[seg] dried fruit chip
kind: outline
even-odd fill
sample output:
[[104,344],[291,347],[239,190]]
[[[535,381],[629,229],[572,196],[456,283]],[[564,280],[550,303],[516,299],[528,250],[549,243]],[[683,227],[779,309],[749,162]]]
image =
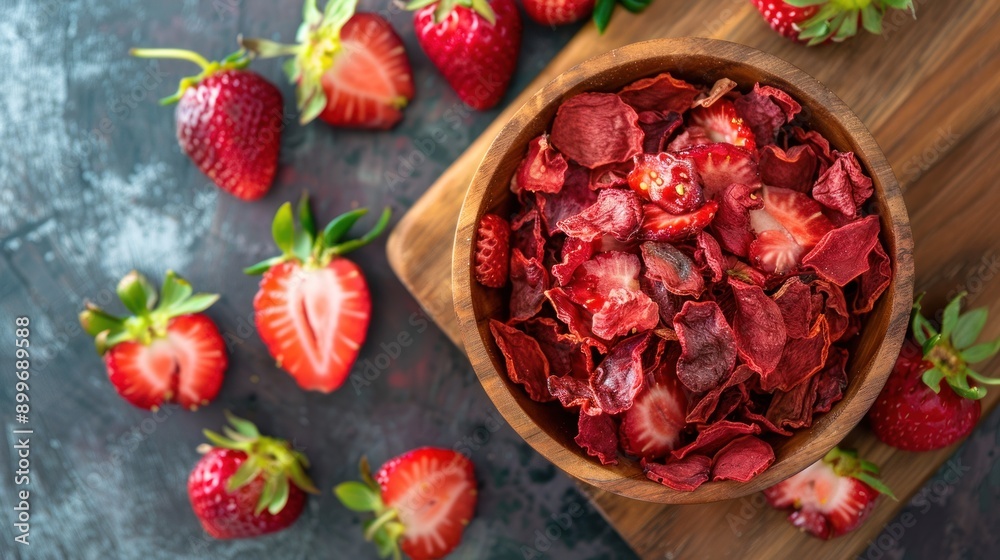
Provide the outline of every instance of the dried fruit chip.
[[592,323],[593,332],[602,338],[609,339],[635,332],[639,332],[655,328],[659,319],[657,306],[648,295],[638,290],[630,290],[622,288],[615,288],[610,291],[602,308],[594,313]]
[[719,244],[714,237],[705,231],[701,231],[695,236],[696,248],[694,255],[694,259],[696,264],[701,270],[703,274],[708,274],[709,281],[713,282],[717,282],[722,279],[726,266],[726,260]]
[[682,117],[677,112],[645,111],[639,114],[639,124],[644,133],[643,151],[648,154],[662,153],[668,144],[670,139],[683,123]]
[[712,470],[712,481],[733,480],[741,482],[748,482],[768,468],[776,459],[772,448],[769,444],[754,436],[744,436],[730,442],[715,455]]
[[723,392],[734,387],[742,385],[750,378],[753,372],[750,368],[744,365],[740,365],[733,372],[725,382],[719,385],[703,395],[699,400],[695,401],[694,406],[690,408],[685,420],[689,423],[707,423],[715,412],[718,406]]
[[848,350],[838,347],[831,347],[824,369],[815,376],[814,387],[815,393],[814,414],[828,412],[834,404],[842,398],[848,382],[846,367],[849,355]]
[[517,321],[525,321],[532,318],[541,311],[545,298],[545,291],[550,288],[548,273],[540,261],[534,258],[527,259],[519,249],[514,249],[510,264],[510,279],[512,287],[510,301],[510,319]]
[[750,248],[751,261],[765,272],[777,274],[782,274],[797,268],[800,263],[801,256],[811,249],[830,231],[834,228],[834,224],[822,214],[822,207],[805,194],[790,190],[773,187],[766,187],[762,189],[764,200],[764,209],[750,211],[751,227],[757,235]]
[[691,258],[671,244],[663,242],[645,242],[640,247],[643,261],[646,268],[645,276],[652,281],[662,283],[670,292],[680,295],[699,298],[704,290],[704,280]]
[[682,459],[689,455],[694,454],[714,455],[720,449],[733,440],[743,435],[760,433],[760,426],[727,420],[723,420],[707,426],[699,432],[695,440],[687,445],[673,451],[672,456],[677,459]]
[[623,162],[610,164],[596,168],[590,171],[588,188],[595,191],[604,188],[619,187],[623,187],[627,186],[627,177],[634,165],[633,159]]
[[685,395],[669,365],[664,363],[657,367],[651,381],[637,397],[633,406],[622,415],[619,438],[623,451],[632,456],[654,459],[665,456],[678,445],[682,431],[685,427]]
[[738,98],[735,102],[737,112],[752,129],[758,141],[758,145],[763,146],[774,143],[778,130],[793,119],[801,110],[800,104],[793,99],[786,93],[774,87],[755,84],[754,89],[749,93]]
[[818,132],[814,130],[807,131],[799,127],[791,127],[790,132],[790,136],[796,141],[801,144],[809,146],[818,159],[818,172],[821,176],[833,162],[835,158],[832,152],[829,141]]
[[861,205],[871,197],[874,191],[872,179],[865,174],[853,153],[847,153],[835,152],[836,159],[818,180],[812,190],[813,198],[821,204],[839,213],[847,220],[852,220],[857,216]]
[[566,173],[566,180],[560,193],[556,194],[537,193],[537,200],[538,207],[549,235],[561,232],[557,224],[562,220],[578,214],[596,202],[597,194],[590,189],[588,184],[590,172],[584,168],[572,164]]
[[619,240],[626,241],[633,237],[643,220],[643,210],[636,196],[630,189],[608,188],[599,191],[597,201],[578,214],[561,220],[557,223],[557,227],[568,235],[588,241],[592,241],[604,235],[611,235]]
[[891,283],[892,271],[891,263],[881,243],[877,243],[869,256],[869,269],[863,273],[859,279],[853,305],[853,310],[855,314],[869,313],[878,299]]
[[791,338],[804,338],[808,336],[813,320],[811,297],[811,288],[796,276],[788,279],[774,295],[773,297],[781,312],[784,319],[787,336]]
[[774,370],[781,358],[786,338],[785,324],[780,307],[758,286],[745,283],[730,277],[728,283],[735,297],[736,311],[733,327],[738,355],[752,369],[762,375],[768,375]]
[[576,269],[585,262],[591,259],[594,253],[594,243],[571,237],[566,239],[561,250],[562,261],[552,267],[552,274],[560,285],[565,285],[569,283]]
[[708,93],[696,99],[692,106],[708,107],[712,106],[715,102],[722,98],[737,86],[737,83],[727,78],[721,78],[716,82]]
[[688,214],[676,215],[664,211],[659,205],[651,203],[642,206],[643,218],[637,237],[642,240],[677,242],[690,238],[710,225],[718,212],[719,205],[714,201],[709,201],[700,208]]
[[490,329],[501,352],[505,357],[508,376],[511,380],[524,386],[525,390],[532,399],[539,402],[545,402],[553,400],[548,390],[546,379],[549,377],[549,364],[537,341],[525,333],[496,320],[490,320]]
[[769,422],[777,427],[794,429],[811,426],[816,394],[814,385],[815,376],[808,381],[800,383],[788,391],[776,391],[765,415]]
[[511,222],[512,236],[511,247],[521,250],[525,257],[537,259],[541,261],[544,257],[546,239],[542,231],[541,222],[537,208],[516,215]]
[[735,183],[755,186],[759,184],[758,166],[752,153],[748,151],[726,143],[711,143],[697,146],[681,151],[677,155],[692,162],[700,177],[706,199],[714,199],[721,195],[731,185]]
[[618,441],[617,436],[617,429],[613,418],[606,414],[594,415],[580,414],[578,421],[578,434],[575,439],[576,443],[590,455],[598,458],[602,464],[609,465],[617,464]]
[[786,342],[783,353],[778,365],[772,373],[766,376],[761,375],[761,387],[766,391],[780,390],[789,391],[797,385],[806,381],[823,367],[826,361],[831,342],[828,325],[825,317],[821,315],[812,328],[808,337],[796,339],[789,338]]
[[605,93],[583,93],[570,98],[561,105],[552,124],[550,140],[558,150],[577,163],[591,169],[616,162],[623,162],[642,152],[644,134],[638,123],[638,114],[633,108],[625,104],[618,95]]
[[679,312],[684,302],[684,298],[670,292],[662,282],[656,281],[649,279],[647,275],[643,274],[640,278],[640,284],[642,291],[648,295],[657,305],[660,318],[662,323],[666,325],[672,325],[674,316]]
[[656,154],[642,154],[634,158],[634,167],[628,176],[628,184],[639,198],[656,203],[667,212],[673,214],[683,214],[694,211],[701,207],[705,201],[699,178],[690,160],[680,158],[665,152]]
[[580,265],[574,273],[573,279],[566,287],[566,292],[574,302],[592,314],[591,330],[594,334],[606,340],[634,331],[642,331],[654,328],[658,321],[658,311],[656,305],[640,288],[638,280],[641,267],[638,257],[631,254],[619,252],[598,253],[590,260]]
[[767,185],[794,190],[799,192],[808,193],[813,186],[818,166],[818,160],[811,147],[804,145],[795,146],[786,151],[775,145],[766,146],[761,150],[759,167],[762,181]]
[[693,491],[708,480],[712,462],[710,458],[704,455],[692,455],[682,460],[671,459],[665,464],[650,462],[643,459],[641,463],[645,474],[649,479],[679,491]]
[[594,365],[588,348],[561,331],[559,324],[553,319],[545,317],[531,319],[522,325],[523,330],[538,342],[541,350],[546,357],[550,367],[550,380],[556,376],[572,376],[583,379],[588,379]]
[[639,80],[627,86],[620,91],[619,95],[624,102],[632,106],[637,111],[672,111],[681,114],[690,108],[699,92],[698,88],[682,80],[675,78],[668,73],[663,73],[657,76]]
[[850,316],[848,311],[845,297],[841,288],[817,278],[812,284],[813,291],[822,297],[823,305],[821,313],[825,314],[829,327],[831,340],[838,341],[848,329]]
[[708,131],[701,127],[692,125],[686,127],[668,143],[667,152],[679,152],[687,149],[712,143]]
[[588,381],[569,376],[553,376],[548,377],[547,383],[550,394],[561,402],[562,406],[568,408],[580,407],[583,414],[596,415],[603,413],[596,401],[593,391]]
[[545,295],[552,305],[559,320],[568,327],[569,334],[574,340],[593,347],[602,352],[607,352],[606,342],[596,337],[591,329],[592,316],[581,307],[575,304],[563,288],[554,288],[547,291]]
[[495,214],[485,214],[480,220],[476,235],[476,245],[474,257],[474,271],[477,282],[485,286],[495,288],[503,287],[507,283],[509,270],[510,234],[510,227],[507,221]]
[[520,164],[515,175],[516,188],[534,192],[557,193],[561,190],[565,181],[565,174],[568,168],[568,164],[563,156],[552,148],[546,135],[543,134],[530,142],[527,154]]
[[739,183],[733,183],[718,197],[719,207],[717,215],[711,226],[711,230],[717,238],[721,247],[725,250],[740,257],[748,257],[750,246],[754,239],[753,233],[750,227],[750,211],[763,208],[763,200],[758,187]]
[[673,324],[682,348],[682,352],[677,364],[678,379],[690,390],[696,392],[708,391],[718,385],[732,371],[736,360],[735,337],[733,331],[727,323],[719,306],[713,301],[701,302],[687,301],[674,319]]
[[880,230],[879,216],[871,215],[833,230],[826,234],[820,241],[802,260],[802,265],[814,271],[822,278],[842,287],[869,269],[869,256],[877,243]]
[[593,390],[599,407],[608,414],[618,414],[632,408],[636,396],[645,384],[645,369],[642,356],[651,340],[651,333],[647,332],[625,339],[615,345],[591,375],[590,384]]

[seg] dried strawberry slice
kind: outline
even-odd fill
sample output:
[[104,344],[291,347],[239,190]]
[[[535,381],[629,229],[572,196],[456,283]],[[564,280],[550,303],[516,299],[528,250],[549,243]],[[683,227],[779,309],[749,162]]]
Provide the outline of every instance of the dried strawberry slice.
[[707,426],[699,432],[694,441],[671,452],[672,456],[676,459],[682,459],[689,455],[696,454],[713,455],[727,444],[740,436],[760,433],[760,427],[754,424],[748,424],[726,420],[722,420]]
[[818,159],[810,146],[802,145],[792,147],[787,152],[776,145],[764,147],[760,153],[760,163],[759,167],[762,181],[767,185],[794,190],[799,192],[808,193],[813,187],[818,165]]
[[774,300],[781,312],[784,320],[787,336],[798,339],[808,337],[814,317],[812,312],[811,293],[810,287],[801,280],[797,275],[788,279],[773,296]]
[[575,340],[595,348],[600,352],[607,352],[607,343],[595,335],[592,330],[592,314],[576,304],[563,288],[552,288],[545,293],[555,312],[558,319],[567,326],[569,335]]
[[775,460],[773,448],[767,443],[757,437],[748,435],[735,439],[717,452],[713,460],[712,481],[733,480],[740,482],[748,482],[767,469]]
[[852,220],[857,217],[860,208],[872,195],[874,191],[872,179],[865,174],[853,153],[846,153],[834,152],[836,159],[822,175],[813,187],[812,194],[815,200],[824,206],[840,214],[844,220]]
[[589,379],[589,374],[594,368],[593,360],[589,348],[575,340],[561,329],[559,323],[553,319],[545,317],[538,317],[530,320],[522,325],[525,332],[537,341],[550,366],[550,380],[557,376],[571,376],[583,379]]
[[617,430],[614,420],[610,415],[604,414],[593,415],[585,414],[580,414],[578,420],[578,434],[575,439],[576,443],[590,455],[598,458],[602,464],[607,465],[617,464],[618,445]]
[[737,353],[750,368],[762,375],[768,375],[774,370],[782,356],[786,335],[784,320],[779,306],[758,286],[742,282],[729,277],[728,283],[733,292],[736,305],[736,312],[733,324]]
[[718,304],[712,301],[700,302],[686,301],[680,313],[675,316],[673,324],[682,348],[682,352],[677,364],[677,376],[684,385],[693,392],[702,392],[710,390],[720,384],[733,369],[736,360],[735,337]]
[[667,146],[667,151],[672,152],[679,152],[687,149],[712,143],[707,131],[703,128],[696,126],[686,126]]
[[514,321],[525,321],[535,316],[541,311],[545,298],[544,292],[549,288],[549,276],[547,271],[540,261],[535,258],[527,259],[519,249],[514,249],[510,264],[510,279],[512,287],[510,299],[510,319]]
[[842,287],[869,269],[869,256],[878,242],[880,227],[879,216],[871,215],[828,232],[802,260],[803,266],[815,271],[820,277]]
[[644,153],[653,154],[664,152],[669,140],[683,123],[683,119],[677,112],[645,111],[639,114],[639,124],[645,134],[643,147]]
[[547,386],[547,379],[550,373],[548,362],[538,343],[535,339],[523,332],[496,320],[490,319],[490,329],[501,352],[505,358],[508,376],[511,380],[524,386],[529,397],[538,402],[545,402],[553,400]]
[[720,206],[716,217],[711,225],[711,229],[723,249],[740,257],[747,257],[754,237],[751,227],[750,212],[763,207],[763,200],[758,186],[735,183],[726,187],[716,199]]
[[628,184],[639,197],[654,202],[671,214],[682,214],[694,211],[704,204],[702,189],[697,173],[689,160],[678,158],[668,152],[656,154],[641,154],[634,158],[635,166],[628,176]]
[[619,439],[623,450],[630,455],[649,459],[653,459],[665,456],[677,446],[686,423],[685,419],[686,397],[682,388],[667,363],[662,363],[652,376],[653,380],[637,397],[632,407],[623,414]]
[[808,196],[799,192],[775,187],[763,187],[762,192],[764,203],[764,208],[750,211],[751,227],[757,236],[750,248],[750,256],[754,264],[766,272],[780,274],[790,271],[799,265],[803,255],[815,246],[829,232],[834,228],[833,224],[822,212],[822,207]]
[[773,87],[756,84],[751,92],[738,98],[734,103],[737,112],[752,130],[756,138],[758,145],[763,146],[774,143],[779,129],[793,119],[801,110],[800,104],[783,91]]
[[678,153],[678,157],[690,160],[693,164],[700,178],[706,199],[714,199],[734,183],[749,185],[756,185],[760,183],[758,171],[758,166],[752,153],[746,150],[724,143],[711,143],[686,149]]
[[568,284],[577,268],[586,261],[590,260],[594,253],[594,242],[585,241],[578,238],[571,237],[566,239],[561,250],[561,262],[553,266],[551,270],[552,274],[560,285],[564,285]]
[[638,125],[638,113],[617,95],[608,93],[582,93],[572,97],[560,105],[551,128],[550,140],[559,151],[580,165],[592,169],[608,164],[625,161],[642,152],[644,133]]
[[631,239],[642,222],[643,217],[642,208],[636,196],[631,190],[625,189],[608,188],[600,190],[596,202],[576,215],[563,219],[557,223],[557,227],[568,235],[588,241],[592,241],[604,235],[611,235],[617,239],[624,241]]
[[671,292],[683,296],[700,297],[704,289],[704,280],[701,274],[690,257],[669,243],[661,242],[646,242],[641,245],[641,253],[646,269],[646,277],[655,282],[661,283]]
[[596,191],[604,188],[619,187],[624,187],[628,186],[627,178],[634,166],[634,160],[629,160],[625,162],[609,164],[590,170],[589,177],[589,189]]
[[807,337],[799,339],[790,338],[786,340],[781,359],[774,371],[767,375],[761,375],[761,388],[766,391],[780,390],[789,391],[797,385],[806,381],[813,375],[822,369],[826,361],[831,342],[828,324],[825,316],[821,315],[815,323]]
[[684,240],[693,236],[707,227],[715,217],[719,207],[717,202],[710,200],[697,210],[688,214],[676,215],[668,213],[656,204],[650,203],[642,206],[643,217],[638,235],[638,239],[645,240],[675,242]]
[[512,185],[513,190],[522,189],[533,192],[558,193],[563,186],[568,165],[564,157],[551,147],[547,136],[544,134],[530,141],[527,154],[520,164],[515,175],[516,186]]
[[509,270],[510,234],[510,226],[507,221],[495,214],[485,214],[480,220],[476,235],[476,246],[474,256],[474,271],[477,282],[485,286],[495,288],[503,287],[507,283]]
[[665,464],[650,462],[643,459],[641,465],[647,478],[678,491],[693,491],[709,479],[709,475],[712,463],[712,459],[704,455],[692,455],[682,460],[672,459]]
[[733,102],[723,99],[718,101],[709,107],[697,107],[691,111],[689,119],[690,125],[699,127],[705,130],[708,137],[712,142],[721,143],[726,143],[743,148],[751,152],[757,148],[753,133],[750,128],[737,113]]
[[561,405],[566,408],[580,407],[580,412],[584,414],[597,415],[603,412],[597,403],[596,398],[588,380],[583,380],[570,376],[557,376],[553,375],[546,380],[550,394],[560,401]]
[[814,414],[828,412],[836,402],[842,398],[848,382],[846,367],[849,355],[848,350],[838,347],[831,347],[824,369],[815,376],[815,391],[816,397],[813,410]]
[[557,194],[536,193],[537,205],[549,236],[562,232],[557,224],[562,220],[578,214],[596,202],[598,195],[589,188],[589,171],[573,163],[566,172],[566,179],[561,191]]
[[633,107],[637,111],[673,111],[679,113],[683,113],[691,107],[700,90],[691,84],[679,79],[675,78],[668,73],[663,73],[654,77],[646,78],[636,81],[622,89],[619,94],[622,100]]
[[694,254],[694,258],[697,265],[701,268],[703,273],[708,272],[710,282],[717,282],[722,279],[726,266],[726,261],[721,248],[717,240],[711,235],[702,230],[695,237],[697,247]]
[[870,312],[878,299],[891,283],[892,271],[891,263],[881,243],[876,243],[873,250],[869,256],[869,269],[859,277],[857,290],[853,303],[853,310],[856,315]]
[[748,367],[740,364],[724,382],[703,395],[690,407],[685,419],[689,423],[707,423],[714,414],[719,406],[722,394],[728,390],[738,386],[743,386],[754,372]]
[[638,277],[641,271],[640,259],[635,255],[619,252],[606,252],[594,255],[593,258],[581,264],[576,270],[570,283],[566,285],[566,291],[574,302],[582,306],[590,312],[595,313],[604,308],[609,293],[615,289],[623,289],[629,291],[639,291]]
[[652,334],[647,332],[623,340],[615,345],[591,375],[590,384],[594,392],[598,406],[607,414],[618,414],[632,408],[636,397],[645,384],[645,367],[643,361],[643,356],[651,340]]

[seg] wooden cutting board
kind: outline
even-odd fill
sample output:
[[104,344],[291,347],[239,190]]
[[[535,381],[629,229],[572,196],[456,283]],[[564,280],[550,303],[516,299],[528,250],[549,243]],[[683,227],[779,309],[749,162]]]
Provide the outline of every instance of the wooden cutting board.
[[[994,0],[916,0],[918,20],[901,13],[887,18],[885,37],[862,36],[840,45],[804,49],[772,33],[747,0],[659,0],[639,17],[619,10],[605,36],[588,25],[579,34],[416,203],[393,232],[388,244],[389,261],[402,281],[455,343],[462,346],[451,295],[451,251],[457,218],[469,181],[494,135],[528,97],[561,72],[590,57],[631,42],[666,36],[702,36],[744,43],[786,59],[826,84],[860,116],[883,148],[904,189],[916,243],[917,291],[928,291],[927,303],[935,309],[959,291],[968,290],[971,302],[992,307],[1000,315],[1000,190],[997,186],[1000,125],[1000,4]],[[907,501],[953,452],[954,448],[926,454],[903,453],[881,444],[862,426],[844,441],[883,467],[884,478],[901,501],[881,500],[871,520],[856,532],[827,543],[794,531],[781,514],[765,506],[759,495],[728,502],[689,506],[671,506],[633,501],[581,484],[595,505],[642,558],[843,558],[861,553]],[[984,402],[984,415],[1000,401],[1000,391],[993,391]],[[993,321],[983,336],[1000,335],[1000,321]],[[996,375],[998,360],[979,367],[984,373]]]

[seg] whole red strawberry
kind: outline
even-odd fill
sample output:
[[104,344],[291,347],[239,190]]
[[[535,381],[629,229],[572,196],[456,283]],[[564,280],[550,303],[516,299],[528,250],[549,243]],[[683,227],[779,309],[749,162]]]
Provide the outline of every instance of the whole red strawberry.
[[173,96],[160,100],[163,105],[178,102],[175,114],[177,138],[183,152],[220,188],[244,200],[253,200],[263,197],[270,188],[277,168],[283,117],[283,100],[278,89],[258,74],[245,69],[250,60],[245,51],[239,51],[218,62],[210,62],[197,53],[178,49],[134,49],[129,52],[134,56],[145,58],[171,58],[187,60],[198,64],[203,70],[198,75],[182,79],[178,90]]
[[880,493],[896,499],[889,488],[878,478],[879,470],[875,464],[858,458],[856,452],[835,447],[824,458],[797,474],[765,490],[764,494],[769,504],[778,509],[792,509],[788,519],[794,526],[819,538],[826,539],[842,535],[855,529],[862,524],[871,512]]
[[291,526],[302,513],[305,503],[305,492],[319,493],[305,471],[309,461],[302,453],[295,450],[285,441],[261,435],[253,423],[233,416],[227,411],[226,415],[233,428],[224,428],[225,436],[205,429],[204,434],[212,444],[199,447],[203,455],[190,474],[188,480],[188,496],[195,514],[208,534],[218,539],[249,538],[279,531]]
[[193,410],[212,401],[220,390],[228,362],[224,341],[213,321],[201,313],[219,298],[214,294],[193,294],[190,283],[168,270],[159,295],[148,280],[138,272],[132,270],[118,283],[117,290],[120,299],[133,316],[117,317],[88,302],[79,319],[84,330],[95,338],[98,353],[104,357],[110,381],[120,396],[136,407],[155,410],[166,402],[174,402]]
[[476,248],[474,258],[474,269],[476,280],[484,286],[496,288],[503,287],[507,282],[509,273],[510,251],[510,226],[508,222],[496,214],[485,214],[480,220],[476,235]]
[[385,19],[373,13],[355,13],[357,0],[330,0],[322,13],[314,0],[307,0],[304,9],[304,20],[297,33],[298,45],[285,45],[264,39],[241,39],[241,44],[250,51],[262,57],[295,55],[286,68],[290,79],[297,87],[297,98],[301,124],[308,123],[317,117],[334,126],[371,129],[390,129],[403,118],[403,110],[415,94],[411,68],[402,41]]
[[511,81],[519,53],[522,28],[519,12],[512,0],[415,0],[406,7],[415,11],[414,24],[418,41],[426,54],[465,103],[474,109],[485,110],[494,106],[501,100]]
[[363,208],[346,213],[334,219],[321,232],[317,232],[307,197],[303,195],[298,207],[299,225],[297,229],[290,202],[279,208],[272,225],[274,241],[283,254],[244,269],[247,274],[264,274],[253,302],[258,333],[279,366],[289,372],[303,389],[330,392],[342,386],[366,337],[371,314],[371,300],[369,290],[360,268],[342,255],[373,241],[388,225],[391,213],[387,207],[372,231],[357,239],[344,239],[349,230],[368,210]]
[[580,20],[591,14],[594,10],[595,0],[524,0],[523,5],[529,17],[540,24],[552,26],[569,24]]
[[372,479],[366,459],[362,458],[361,465],[362,482],[345,482],[335,487],[335,493],[344,505],[355,512],[374,512],[375,518],[365,524],[365,539],[375,543],[382,558],[392,555],[398,559],[402,550],[413,560],[432,560],[444,557],[458,546],[465,528],[473,516],[477,500],[477,485],[472,464],[465,456],[448,449],[425,447],[410,451],[386,462]]
[[860,27],[874,34],[882,34],[882,20],[890,9],[906,10],[915,14],[915,8],[912,0],[750,0],[772,28],[783,36],[811,46],[831,41],[839,42],[856,35]]
[[981,399],[987,393],[981,385],[1000,384],[1000,380],[986,377],[970,369],[969,365],[989,359],[1000,350],[1000,338],[990,342],[975,344],[987,320],[987,309],[975,309],[964,314],[960,313],[962,293],[949,303],[945,310],[940,332],[922,315],[919,298],[915,304],[912,325],[912,340],[907,340],[887,381],[868,415],[874,434],[886,444],[908,451],[927,451],[946,447],[971,433],[981,416]]

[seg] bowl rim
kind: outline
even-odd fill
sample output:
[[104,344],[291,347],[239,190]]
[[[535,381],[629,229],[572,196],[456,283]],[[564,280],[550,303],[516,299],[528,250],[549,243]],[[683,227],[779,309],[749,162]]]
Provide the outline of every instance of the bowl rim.
[[[913,280],[913,242],[907,213],[899,184],[880,147],[856,114],[828,88],[807,73],[783,59],[742,44],[706,38],[664,38],[630,44],[589,59],[560,74],[528,99],[513,115],[493,140],[474,174],[462,206],[453,247],[452,267],[453,299],[465,348],[482,386],[506,421],[540,454],[571,476],[601,489],[630,498],[659,503],[702,503],[740,497],[766,488],[812,464],[843,439],[861,421],[885,383],[905,336],[912,302]],[[889,224],[895,233],[894,247],[887,247],[893,267],[893,281],[880,299],[889,299],[889,311],[882,340],[869,362],[860,365],[854,377],[863,376],[865,392],[849,384],[842,401],[810,428],[795,432],[813,432],[822,423],[822,429],[808,438],[795,454],[777,458],[770,468],[746,484],[733,481],[708,482],[692,492],[680,492],[646,479],[641,472],[626,475],[623,468],[601,465],[594,458],[584,459],[540,428],[506,389],[490,390],[505,383],[492,358],[480,321],[475,315],[472,294],[473,283],[471,261],[476,224],[488,205],[483,202],[504,155],[512,149],[518,132],[541,110],[561,101],[569,91],[599,74],[628,66],[644,59],[705,57],[724,63],[751,67],[761,72],[760,82],[797,90],[830,112],[856,145],[855,151],[876,183],[876,195],[883,199],[879,215],[884,229]],[[636,80],[655,74],[649,72],[634,76]],[[880,371],[871,371],[876,363],[884,364]]]

